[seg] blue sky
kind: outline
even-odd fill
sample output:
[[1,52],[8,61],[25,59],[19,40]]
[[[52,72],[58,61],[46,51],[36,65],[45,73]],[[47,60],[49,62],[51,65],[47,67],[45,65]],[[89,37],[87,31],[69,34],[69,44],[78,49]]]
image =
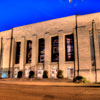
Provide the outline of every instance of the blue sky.
[[44,21],[59,18],[73,15],[80,14],[80,15],[93,13],[98,12],[100,12],[100,0],[72,0],[72,3],[69,3],[69,0],[0,0],[0,31],[3,31],[11,29],[11,28],[25,25],[35,23]]

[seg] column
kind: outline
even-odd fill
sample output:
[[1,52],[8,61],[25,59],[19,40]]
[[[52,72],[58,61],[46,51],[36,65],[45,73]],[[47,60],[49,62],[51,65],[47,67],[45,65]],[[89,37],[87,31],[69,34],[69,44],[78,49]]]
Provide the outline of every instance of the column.
[[94,29],[93,34],[94,32],[93,36],[94,34],[94,41],[95,53],[96,65],[96,69],[100,69],[100,65],[99,56],[99,49],[98,36],[97,32],[95,28],[95,24],[94,26]]
[[25,69],[26,57],[26,40],[24,36],[23,36],[21,40],[21,51],[20,55],[21,53],[20,58],[20,71],[24,72],[23,73],[23,77],[25,77]]
[[35,78],[37,74],[37,58],[38,54],[36,53],[38,53],[37,44],[37,35],[33,35],[32,38],[32,66],[35,73]]
[[64,78],[66,75],[65,74],[66,72],[64,68],[65,56],[65,43],[64,45],[65,41],[64,38],[63,31],[59,31],[59,36],[58,34],[59,38],[59,66],[58,66],[60,71],[61,69],[63,72]]
[[[2,71],[7,74],[8,74],[8,71],[11,71],[11,66],[10,61],[11,63],[10,54],[10,47],[11,39],[9,38],[7,39],[3,39],[3,42],[4,54],[2,57]],[[10,76],[10,75],[9,74],[9,76]]]
[[51,56],[49,55],[51,55],[51,51],[50,47],[51,45],[49,33],[46,33],[45,36],[45,66],[44,70],[48,71],[48,78],[50,78],[50,74],[51,70],[50,65],[51,60]]
[[2,59],[2,38],[0,38],[0,70],[2,66],[1,67]]
[[98,60],[100,60],[99,47],[98,39],[98,35],[95,24],[93,21],[92,25],[93,23],[93,31],[92,29],[93,33],[94,40],[94,44],[95,58],[95,64],[96,62],[95,67],[95,82],[99,82],[98,81],[100,82],[100,61]]
[[[2,69],[2,60],[3,62],[2,57],[3,59],[2,54],[2,48],[3,42],[3,38],[0,38],[0,75],[1,75]],[[0,77],[1,77],[1,76],[0,76]]]

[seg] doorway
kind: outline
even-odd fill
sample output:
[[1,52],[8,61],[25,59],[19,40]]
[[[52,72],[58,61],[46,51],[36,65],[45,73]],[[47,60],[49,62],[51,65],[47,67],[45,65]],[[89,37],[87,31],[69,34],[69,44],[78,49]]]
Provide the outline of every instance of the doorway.
[[67,77],[68,79],[72,79],[74,75],[74,69],[72,67],[68,67],[67,70]]

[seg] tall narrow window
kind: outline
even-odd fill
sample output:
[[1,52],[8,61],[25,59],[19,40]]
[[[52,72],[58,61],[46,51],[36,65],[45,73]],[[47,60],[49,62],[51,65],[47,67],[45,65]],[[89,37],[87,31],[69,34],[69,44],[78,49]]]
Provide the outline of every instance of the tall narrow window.
[[1,59],[0,60],[1,60],[0,64],[2,65],[0,66],[3,66],[3,62],[4,56],[4,49],[5,48],[1,47],[1,51],[2,55],[1,53]]
[[43,39],[39,39],[39,53],[38,62],[43,63],[44,62],[44,58],[45,48],[45,40]]
[[99,46],[99,52],[100,50],[100,34],[98,34],[98,38]]
[[51,61],[54,62],[58,62],[59,60],[59,49],[58,36],[54,37],[52,37],[52,41],[51,39],[52,43],[52,54]]
[[1,38],[1,51],[0,64],[1,68],[3,65],[4,53],[3,40],[3,38]]
[[90,44],[91,52],[91,56],[92,66],[95,66],[96,62],[95,64],[95,55],[94,46],[93,35],[90,35]]
[[28,40],[27,43],[27,54],[26,59],[26,63],[31,63],[32,59],[32,41]]
[[16,45],[16,57],[15,64],[19,64],[20,56],[20,54],[21,42],[17,42]]
[[74,38],[73,34],[69,35],[66,35],[65,38],[65,56],[66,54],[65,58],[66,56],[66,61],[74,61]]

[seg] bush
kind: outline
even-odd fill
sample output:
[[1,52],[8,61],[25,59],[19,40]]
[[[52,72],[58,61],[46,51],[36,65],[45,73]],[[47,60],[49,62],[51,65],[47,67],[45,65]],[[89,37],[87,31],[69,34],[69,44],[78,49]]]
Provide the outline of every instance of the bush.
[[45,71],[43,73],[43,78],[48,78],[48,73],[49,72]]
[[73,82],[78,83],[89,83],[89,82],[85,77],[81,76],[76,76],[73,80]]
[[57,76],[59,78],[63,78],[63,71],[61,70],[59,70]]
[[82,82],[85,83],[89,83],[89,81],[84,77],[83,76]]
[[29,78],[34,78],[35,71],[34,73],[34,71],[30,71],[29,74]]

